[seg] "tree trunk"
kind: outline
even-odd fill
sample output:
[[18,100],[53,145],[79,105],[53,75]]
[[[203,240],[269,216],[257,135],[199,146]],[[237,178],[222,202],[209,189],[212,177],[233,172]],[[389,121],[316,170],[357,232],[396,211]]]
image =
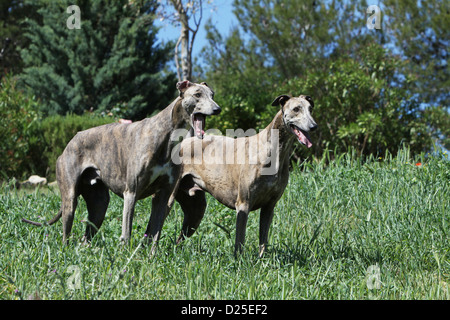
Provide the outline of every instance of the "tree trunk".
[[[192,81],[192,65],[191,61],[190,38],[189,31],[190,33],[189,23],[189,19],[188,14],[185,8],[184,8],[181,0],[172,0],[172,3],[177,12],[179,16],[179,21],[181,25],[181,33],[175,49],[175,59],[179,81],[184,80]],[[178,46],[181,45],[181,75],[180,72],[180,68],[178,56]]]
[[181,19],[181,25],[182,23],[181,32],[181,63],[182,79],[180,80],[187,80],[191,81],[192,79],[192,75],[191,58],[189,44],[189,27],[187,23],[187,15],[186,18],[186,24],[182,21],[185,19]]

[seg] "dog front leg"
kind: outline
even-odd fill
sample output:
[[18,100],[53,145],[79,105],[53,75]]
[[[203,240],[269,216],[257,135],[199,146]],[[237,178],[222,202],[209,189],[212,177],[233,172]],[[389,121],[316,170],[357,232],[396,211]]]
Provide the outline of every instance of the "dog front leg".
[[134,213],[136,198],[136,194],[133,192],[126,191],[123,193],[124,203],[123,213],[122,230],[122,234],[120,238],[120,240],[124,242],[124,243],[128,243],[131,236],[132,224]]
[[274,205],[269,205],[261,208],[260,217],[259,241],[259,257],[261,258],[263,255],[266,249],[268,241],[268,237],[270,226],[272,222],[274,211]]
[[235,249],[234,253],[236,257],[238,253],[242,253],[245,240],[246,227],[248,218],[248,205],[237,206],[236,230],[235,247]]
[[168,214],[173,203],[173,199],[171,199],[171,192],[167,190],[161,190],[155,194],[152,200],[152,206],[150,219],[147,228],[146,233],[150,240],[153,242],[150,255],[152,256],[156,253],[157,244],[159,240],[164,222]]

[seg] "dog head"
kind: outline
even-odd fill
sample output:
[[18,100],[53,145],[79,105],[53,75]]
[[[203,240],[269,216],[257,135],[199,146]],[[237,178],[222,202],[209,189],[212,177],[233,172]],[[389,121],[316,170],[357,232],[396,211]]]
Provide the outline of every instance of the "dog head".
[[189,116],[190,117],[189,122],[194,131],[195,136],[202,139],[204,134],[206,116],[213,115],[218,115],[221,111],[221,109],[213,99],[214,97],[214,91],[204,82],[199,84],[187,81],[177,82],[177,88],[180,92],[180,96],[182,99],[182,106]]
[[296,136],[298,141],[309,148],[312,146],[309,135],[309,132],[317,129],[317,125],[311,114],[314,104],[312,98],[308,96],[302,95],[298,97],[293,97],[286,95],[280,95],[272,103],[273,106],[281,106],[282,114],[284,123],[288,129]]

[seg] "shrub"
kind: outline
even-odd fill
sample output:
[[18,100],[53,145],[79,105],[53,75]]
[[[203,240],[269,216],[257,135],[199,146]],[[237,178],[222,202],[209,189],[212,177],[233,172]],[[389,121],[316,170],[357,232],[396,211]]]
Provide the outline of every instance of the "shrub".
[[310,72],[307,77],[293,78],[283,85],[281,91],[292,92],[304,91],[312,96],[315,102],[314,116],[320,128],[311,135],[316,142],[315,147],[309,150],[303,148],[299,150],[303,155],[312,152],[317,157],[328,148],[343,154],[353,147],[359,155],[383,155],[388,150],[395,155],[397,148],[405,143],[410,146],[414,155],[424,151],[429,151],[433,145],[433,139],[436,135],[431,130],[432,124],[425,121],[423,108],[420,101],[414,98],[407,88],[411,80],[409,77],[399,77],[397,71],[403,62],[395,57],[388,54],[386,50],[376,45],[372,45],[359,52],[356,58],[341,57],[335,62],[331,62],[329,66],[317,72]]
[[2,139],[0,146],[0,173],[2,178],[15,177],[20,179],[30,172],[34,172],[42,174],[45,169],[42,162],[33,160],[39,158],[44,148],[42,137],[40,134],[40,117],[37,106],[37,99],[33,96],[26,95],[21,91],[16,88],[16,78],[11,75],[5,75],[0,82],[0,135]]
[[115,121],[114,117],[100,115],[93,113],[87,113],[81,115],[54,116],[43,118],[39,111],[39,101],[33,96],[28,95],[16,88],[17,78],[7,74],[0,82],[0,135],[2,139],[0,146],[0,176],[4,179],[14,178],[19,179],[24,179],[32,174],[37,174],[51,179],[55,178],[55,166],[57,158],[63,151],[67,144],[77,132]]

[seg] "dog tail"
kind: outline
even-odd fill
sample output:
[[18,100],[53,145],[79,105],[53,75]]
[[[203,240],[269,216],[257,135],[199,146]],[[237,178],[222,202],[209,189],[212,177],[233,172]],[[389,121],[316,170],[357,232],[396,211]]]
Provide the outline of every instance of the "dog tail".
[[45,223],[40,223],[36,222],[23,218],[22,217],[22,221],[33,225],[41,227],[43,224],[50,225],[54,224],[56,222],[61,218],[62,214],[62,210],[60,209],[57,215],[47,222]]

